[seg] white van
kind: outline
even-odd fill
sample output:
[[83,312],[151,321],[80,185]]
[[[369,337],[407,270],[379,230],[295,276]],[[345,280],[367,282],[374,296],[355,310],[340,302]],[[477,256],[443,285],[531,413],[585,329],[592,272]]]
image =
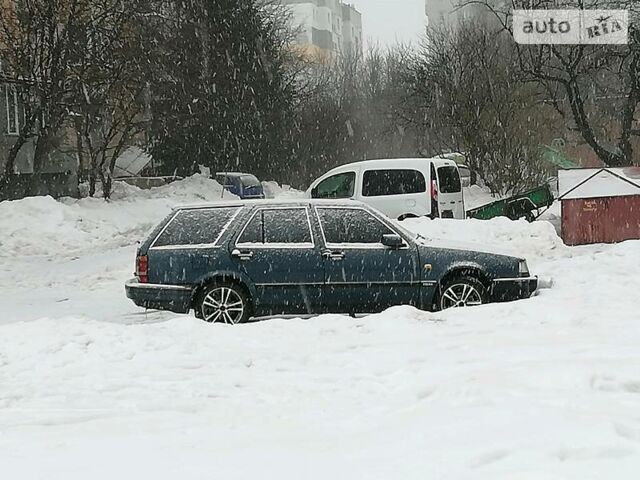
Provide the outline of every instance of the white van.
[[465,219],[465,211],[462,187],[457,165],[454,161],[445,159],[385,159],[364,161],[341,166],[330,171],[315,181],[307,192],[307,197],[334,199],[344,198],[357,200],[369,204],[391,218],[402,220],[406,218],[424,216],[461,219]]

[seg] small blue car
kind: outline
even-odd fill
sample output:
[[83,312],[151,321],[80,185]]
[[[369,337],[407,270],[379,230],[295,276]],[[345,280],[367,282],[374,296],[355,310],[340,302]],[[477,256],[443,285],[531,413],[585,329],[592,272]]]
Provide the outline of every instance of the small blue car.
[[229,172],[220,172],[216,174],[216,181],[222,185],[224,189],[237,196],[241,199],[264,199],[265,197],[263,187],[260,181],[253,175],[245,173]]
[[407,231],[369,206],[353,201],[327,200],[307,200],[285,201],[266,200],[216,204],[178,208],[160,223],[140,247],[137,256],[136,277],[125,284],[127,296],[138,306],[184,313],[193,308],[197,316],[209,322],[241,323],[252,317],[284,314],[357,313],[378,312],[396,305],[410,305],[427,310],[437,310],[528,298],[537,289],[537,279],[530,275],[525,259],[487,253],[432,246],[429,241]]

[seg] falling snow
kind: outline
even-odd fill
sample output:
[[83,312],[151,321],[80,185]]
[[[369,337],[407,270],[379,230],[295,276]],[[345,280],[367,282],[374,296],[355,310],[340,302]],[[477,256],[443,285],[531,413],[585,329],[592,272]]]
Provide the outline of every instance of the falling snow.
[[633,269],[640,264],[640,242],[572,248],[564,246],[549,222],[410,220],[403,225],[435,242],[464,241],[495,249],[508,249],[528,258],[531,271],[554,283],[529,300],[433,314],[402,306],[358,319],[332,314],[309,319],[272,319],[234,327],[206,324],[188,315],[141,311],[124,298],[123,282],[131,276],[137,241],[175,205],[220,199],[221,189],[214,181],[198,176],[147,192],[117,184],[112,203],[89,199],[56,201],[47,197],[0,203],[0,260],[0,469],[7,478],[111,479],[116,477],[165,478],[320,478],[564,479],[635,478],[640,465],[639,364],[640,279]]

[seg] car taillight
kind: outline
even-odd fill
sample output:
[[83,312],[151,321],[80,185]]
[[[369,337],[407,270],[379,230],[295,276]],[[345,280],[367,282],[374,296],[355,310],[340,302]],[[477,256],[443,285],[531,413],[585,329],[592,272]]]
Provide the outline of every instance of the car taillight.
[[149,283],[148,272],[148,257],[145,255],[138,255],[136,261],[136,276],[140,283]]
[[438,199],[438,191],[437,184],[436,180],[432,180],[431,191],[431,196],[432,200],[437,201]]

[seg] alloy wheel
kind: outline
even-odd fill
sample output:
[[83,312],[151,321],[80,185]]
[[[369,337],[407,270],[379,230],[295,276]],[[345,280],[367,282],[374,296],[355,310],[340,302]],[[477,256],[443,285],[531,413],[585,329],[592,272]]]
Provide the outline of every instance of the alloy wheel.
[[201,309],[204,320],[211,323],[224,323],[234,325],[240,322],[243,317],[245,306],[242,296],[234,289],[226,286],[222,286],[211,290],[207,293],[203,300]]
[[458,308],[482,305],[483,302],[481,293],[473,286],[465,283],[460,283],[449,286],[443,293],[441,299],[441,309]]

